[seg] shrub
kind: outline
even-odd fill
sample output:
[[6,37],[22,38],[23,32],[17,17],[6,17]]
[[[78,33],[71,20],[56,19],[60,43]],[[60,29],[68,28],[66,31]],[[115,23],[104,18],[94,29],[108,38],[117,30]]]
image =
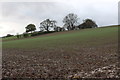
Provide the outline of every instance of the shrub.
[[6,38],[7,37],[10,37],[15,35],[7,34]]
[[29,37],[29,34],[27,33],[23,33],[23,37],[25,38]]
[[30,35],[32,36],[36,36],[40,34],[37,32],[35,32]]

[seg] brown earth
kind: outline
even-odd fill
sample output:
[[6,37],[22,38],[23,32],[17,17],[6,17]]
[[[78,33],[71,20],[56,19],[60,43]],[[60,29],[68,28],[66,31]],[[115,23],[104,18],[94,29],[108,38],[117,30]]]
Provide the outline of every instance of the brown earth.
[[[2,60],[2,74],[4,78],[71,78],[78,77],[80,78],[87,77],[106,77],[104,78],[108,77],[104,74],[106,74],[109,75],[108,73],[103,74],[99,74],[99,70],[98,69],[98,73],[95,72],[95,70],[103,67],[112,65],[116,65],[118,61],[117,56],[118,56],[117,49],[117,44],[105,44],[105,45],[97,47],[87,47],[73,46],[74,50],[66,50],[63,48],[56,49],[58,48],[50,49],[33,49],[29,50],[25,49],[3,49]],[[116,73],[111,77],[118,77]],[[111,69],[115,68],[116,70],[117,66],[115,66]],[[80,73],[83,73],[84,75],[80,75]],[[91,74],[93,71],[95,74]],[[111,68],[107,69],[109,70]],[[88,75],[85,75],[86,73]],[[97,76],[95,75],[97,73]]]

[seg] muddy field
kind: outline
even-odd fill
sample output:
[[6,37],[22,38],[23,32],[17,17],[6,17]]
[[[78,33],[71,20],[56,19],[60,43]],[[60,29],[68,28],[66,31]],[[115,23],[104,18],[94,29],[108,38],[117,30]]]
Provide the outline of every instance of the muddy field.
[[[92,46],[92,47],[73,46],[71,47],[75,50],[64,49],[64,47],[51,49],[43,48],[30,49],[26,49],[8,48],[4,48],[3,51],[2,64],[2,74],[3,78],[72,78],[95,77],[105,77],[103,78],[110,77],[118,77],[117,70],[118,69],[117,66],[118,59],[117,58],[118,55],[117,50],[117,43],[112,43],[114,44],[107,44],[96,47]],[[106,66],[111,66],[109,65],[113,65],[112,68],[103,68]],[[102,69],[102,68],[107,69],[103,71],[99,71],[104,69]],[[112,70],[111,72],[108,70]],[[104,72],[104,76],[103,74]]]

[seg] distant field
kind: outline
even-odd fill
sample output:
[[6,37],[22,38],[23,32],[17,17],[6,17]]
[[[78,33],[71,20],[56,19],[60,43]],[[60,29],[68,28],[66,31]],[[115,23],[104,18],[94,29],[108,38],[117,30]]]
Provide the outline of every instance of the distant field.
[[117,62],[117,54],[118,34],[118,27],[107,27],[105,28],[101,28],[87,29],[72,31],[58,32],[45,35],[38,36],[29,38],[26,38],[18,40],[13,40],[3,41],[2,46],[3,44],[3,77],[38,77],[42,78],[47,77],[47,78],[66,77],[77,73],[83,71],[89,72],[90,71],[97,68],[109,65],[114,64]]
[[107,28],[100,28],[92,29],[88,29],[73,31],[69,31],[63,32],[53,33],[49,35],[49,34],[44,36],[40,36],[33,38],[28,38],[19,40],[15,40],[3,42],[3,48],[41,48],[45,47],[49,48],[59,46],[57,47],[63,46],[67,46],[67,45],[71,46],[75,45],[79,46],[77,45],[82,46],[91,46],[102,45],[106,43],[111,43],[109,42],[113,43],[116,42],[118,37],[117,38],[118,34],[118,27],[111,27]]

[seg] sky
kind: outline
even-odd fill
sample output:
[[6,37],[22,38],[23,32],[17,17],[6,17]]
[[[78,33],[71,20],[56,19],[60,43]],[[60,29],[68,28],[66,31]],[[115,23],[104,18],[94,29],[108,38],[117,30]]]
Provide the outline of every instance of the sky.
[[39,31],[40,23],[41,22],[44,20],[49,18],[50,19],[55,20],[57,21],[57,25],[62,27],[64,25],[62,21],[65,16],[70,13],[72,13],[77,14],[79,19],[78,22],[81,24],[83,20],[89,18],[93,20],[97,23],[98,26],[117,25],[118,23],[118,4],[119,0],[35,0],[31,0],[24,2],[24,0],[15,0],[17,1],[10,0],[9,2],[6,0],[1,0],[0,5],[0,37],[4,36],[8,34],[11,34],[16,35],[17,33],[21,34],[25,32],[25,28],[28,24],[32,24],[31,23],[36,25],[37,31]]

